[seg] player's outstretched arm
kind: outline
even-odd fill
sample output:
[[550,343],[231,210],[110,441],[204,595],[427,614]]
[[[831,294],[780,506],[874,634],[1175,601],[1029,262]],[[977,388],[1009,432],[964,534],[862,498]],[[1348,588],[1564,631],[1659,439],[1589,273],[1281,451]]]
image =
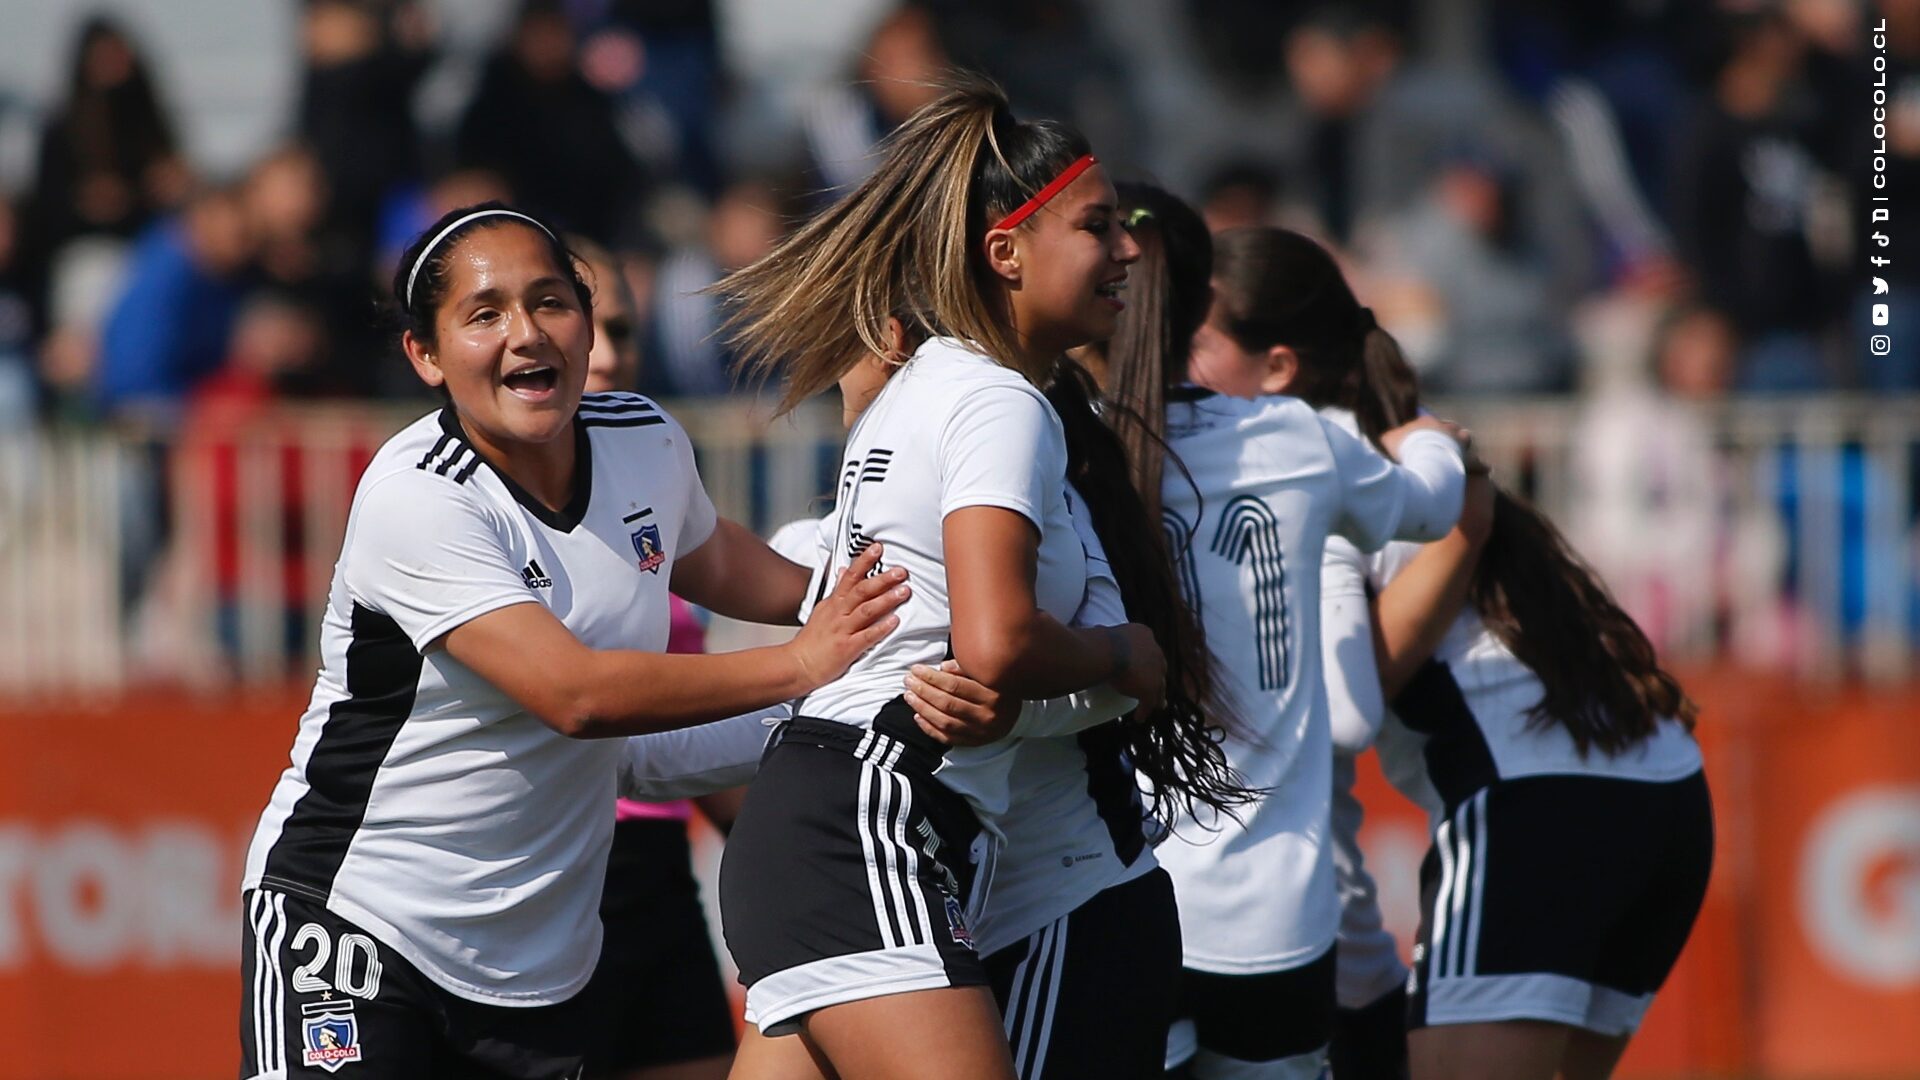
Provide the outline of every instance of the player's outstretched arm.
[[561,734],[579,738],[630,736],[706,723],[762,709],[808,693],[833,680],[898,624],[893,612],[908,596],[904,570],[865,576],[880,560],[882,545],[875,544],[850,566],[793,640],[778,646],[707,655],[592,649],[581,643],[549,610],[537,603],[512,604],[473,618],[445,634],[439,643],[455,659],[469,667]]
[[782,556],[756,535],[733,521],[721,518],[711,536],[697,548],[677,559],[672,575],[671,589],[684,599],[716,613],[744,621],[794,626],[811,577],[809,569]]

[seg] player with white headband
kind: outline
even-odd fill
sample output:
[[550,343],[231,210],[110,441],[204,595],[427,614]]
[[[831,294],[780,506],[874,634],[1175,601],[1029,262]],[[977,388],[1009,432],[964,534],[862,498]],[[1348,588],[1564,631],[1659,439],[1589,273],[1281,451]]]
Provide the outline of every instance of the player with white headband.
[[379,450],[358,484],[323,620],[321,673],[246,860],[242,1022],[243,1076],[302,1076],[415,1077],[454,1073],[551,1080],[576,1074],[593,1010],[582,994],[601,951],[598,905],[618,792],[668,798],[741,781],[744,772],[701,765],[750,757],[766,730],[754,715],[825,684],[892,628],[908,590],[902,570],[879,570],[880,546],[865,553],[814,603],[807,623],[788,645],[716,655],[667,655],[669,590],[736,619],[793,623],[808,591],[808,573],[713,511],[683,429],[639,394],[583,394],[593,336],[590,294],[568,249],[539,221],[495,203],[449,213],[410,248],[394,280],[406,355],[421,380],[445,393],[447,405],[410,425]]

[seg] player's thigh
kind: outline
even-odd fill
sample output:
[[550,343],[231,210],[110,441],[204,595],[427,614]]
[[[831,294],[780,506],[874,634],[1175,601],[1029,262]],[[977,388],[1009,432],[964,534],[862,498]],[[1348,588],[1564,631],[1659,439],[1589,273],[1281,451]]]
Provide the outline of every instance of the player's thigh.
[[821,1054],[808,1041],[806,1036],[798,1033],[779,1036],[765,1036],[749,1025],[744,1034],[733,1059],[730,1077],[734,1080],[837,1080],[837,1075]]
[[991,992],[983,985],[914,991],[852,1001],[819,1009],[804,1018],[803,1032],[841,1075],[869,1080],[1016,1080],[1000,1020]]
[[1570,1033],[1560,1067],[1560,1080],[1606,1080],[1611,1077],[1630,1041],[1631,1035],[1610,1036],[1576,1028]]
[[372,938],[317,904],[273,890],[259,889],[248,892],[243,903],[241,1076],[329,1077],[350,1064],[355,1076],[373,1080],[422,1077],[431,1071],[438,1023],[434,995],[412,966]]
[[1408,1033],[1410,1072],[1413,1080],[1552,1080],[1559,1068],[1573,1028],[1562,1024],[1525,1020],[1484,1023],[1450,1024],[1422,1028]]

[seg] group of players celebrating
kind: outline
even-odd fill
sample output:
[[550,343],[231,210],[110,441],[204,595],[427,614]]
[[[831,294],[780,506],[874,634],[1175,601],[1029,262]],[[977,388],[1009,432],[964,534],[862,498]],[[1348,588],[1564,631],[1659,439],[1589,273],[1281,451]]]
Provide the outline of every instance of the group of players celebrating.
[[[1113,183],[1081,135],[1058,123],[1018,121],[995,86],[965,76],[882,143],[875,172],[761,260],[718,283],[747,374],[779,382],[783,410],[837,386],[849,431],[831,513],[769,545],[713,510],[682,427],[640,394],[587,391],[597,300],[574,250],[542,222],[498,203],[454,210],[413,243],[393,278],[407,359],[447,403],[387,442],[360,480],[325,612],[317,686],[246,861],[241,1075],[553,1078],[614,1074],[595,1048],[646,1019],[608,1004],[600,908],[619,796],[666,801],[747,786],[720,867],[721,930],[746,988],[746,1030],[730,1066],[736,1078],[1018,1078],[1606,1077],[1684,944],[1705,890],[1713,830],[1688,701],[1635,626],[1536,511],[1496,487],[1460,428],[1422,413],[1413,372],[1319,244],[1279,228],[1209,233],[1193,210],[1156,187]],[[1434,823],[1411,973],[1384,932],[1357,846],[1352,757],[1368,747]],[[667,652],[673,596],[734,619],[800,626],[785,645],[708,655]],[[652,1076],[699,1076],[713,1064],[656,1057]]]

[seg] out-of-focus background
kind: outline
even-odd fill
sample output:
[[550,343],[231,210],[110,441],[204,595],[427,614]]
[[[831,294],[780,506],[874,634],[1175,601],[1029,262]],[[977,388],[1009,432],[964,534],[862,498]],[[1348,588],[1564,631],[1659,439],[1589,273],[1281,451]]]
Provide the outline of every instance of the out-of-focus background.
[[[1250,0],[519,0],[0,0],[0,739],[0,1079],[230,1076],[239,1004],[237,859],[287,750],[314,665],[317,618],[356,474],[386,435],[431,406],[375,316],[398,250],[447,207],[510,198],[605,249],[599,296],[640,347],[639,384],[687,422],[721,511],[764,529],[819,508],[838,454],[837,410],[809,410],[776,425],[732,380],[706,286],[865,174],[873,142],[931,94],[923,80],[954,63],[993,73],[1026,115],[1071,118],[1120,177],[1154,179],[1199,204],[1214,227],[1279,222],[1324,237],[1450,413],[1470,423],[1503,478],[1554,513],[1700,698],[1722,842],[1708,911],[1624,1071],[1631,1076],[1883,1077],[1920,1075],[1920,598],[1915,499],[1920,469],[1920,179],[1920,3],[1915,0],[1434,0],[1316,5]],[[1408,936],[1424,823],[1368,773],[1369,843],[1398,930]]]

